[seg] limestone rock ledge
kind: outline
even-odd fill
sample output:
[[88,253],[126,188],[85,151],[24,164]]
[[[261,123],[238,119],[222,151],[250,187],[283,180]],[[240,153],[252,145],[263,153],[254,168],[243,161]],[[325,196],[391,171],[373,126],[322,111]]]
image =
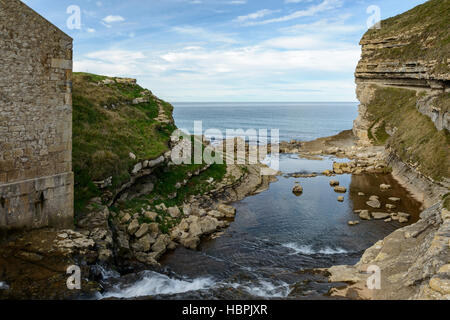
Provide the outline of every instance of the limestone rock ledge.
[[[450,267],[449,263],[450,227],[450,212],[442,207],[442,203],[439,203],[422,212],[420,221],[412,225],[399,229],[370,248],[366,250],[360,261],[354,266],[334,266],[326,270],[330,273],[329,282],[347,283],[346,288],[334,288],[329,292],[332,296],[363,299],[385,300],[383,299],[396,300],[417,299],[421,300],[436,299],[450,299]],[[367,281],[373,274],[367,271],[370,266],[380,267],[381,283],[380,289],[368,289]]]

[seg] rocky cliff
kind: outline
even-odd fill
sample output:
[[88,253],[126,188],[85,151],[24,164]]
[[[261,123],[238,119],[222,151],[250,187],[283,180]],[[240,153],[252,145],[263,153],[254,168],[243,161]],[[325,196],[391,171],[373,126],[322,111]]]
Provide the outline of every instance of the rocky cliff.
[[[344,289],[333,290],[332,295],[366,299],[450,299],[450,227],[449,222],[450,188],[450,113],[450,35],[448,31],[448,20],[450,16],[450,0],[431,0],[401,15],[382,21],[380,29],[369,30],[361,40],[362,56],[356,70],[357,96],[360,101],[359,114],[354,123],[353,131],[363,145],[384,145],[386,160],[393,170],[394,176],[422,200],[427,208],[421,215],[420,221],[415,224],[398,230],[366,251],[359,263],[354,266],[338,266],[328,269],[331,282],[345,282],[349,285]],[[381,269],[381,289],[369,290],[366,282],[371,273],[367,271],[371,265]]]

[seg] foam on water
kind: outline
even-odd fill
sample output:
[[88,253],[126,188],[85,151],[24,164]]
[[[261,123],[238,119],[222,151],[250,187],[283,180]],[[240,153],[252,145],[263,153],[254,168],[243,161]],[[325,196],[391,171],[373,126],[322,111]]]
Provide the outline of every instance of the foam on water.
[[104,294],[101,298],[108,298],[112,297],[121,298],[133,298],[152,295],[174,294],[211,288],[216,283],[210,278],[200,278],[189,280],[184,280],[174,279],[167,276],[166,275],[151,271],[145,271],[141,280],[138,281],[129,286],[117,286],[112,290]]
[[288,296],[290,292],[290,288],[288,284],[284,282],[280,281],[276,284],[265,280],[259,280],[257,284],[251,284],[247,285],[239,284],[232,284],[231,286],[236,289],[241,289],[245,291],[251,295],[255,297],[266,298],[284,298]]
[[343,254],[348,253],[348,251],[344,249],[340,248],[332,249],[334,248],[327,247],[318,250],[314,250],[312,246],[306,245],[299,245],[295,243],[286,243],[288,244],[283,244],[282,246],[292,250],[295,252],[291,254],[294,255],[299,254],[310,255],[319,254],[330,255]]
[[2,282],[0,282],[0,290],[5,290],[9,289],[9,287],[6,283]]

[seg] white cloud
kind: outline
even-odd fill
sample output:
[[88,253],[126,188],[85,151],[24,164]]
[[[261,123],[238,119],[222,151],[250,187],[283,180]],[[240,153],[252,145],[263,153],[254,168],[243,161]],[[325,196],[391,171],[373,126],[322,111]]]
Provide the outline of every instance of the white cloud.
[[253,22],[248,22],[247,25],[259,25],[272,23],[289,21],[295,19],[301,18],[302,17],[313,16],[321,12],[329,10],[334,9],[342,5],[342,0],[325,0],[319,4],[310,6],[310,7],[304,10],[299,10],[292,13],[291,14],[276,18],[261,21]]
[[118,16],[110,15],[102,19],[102,21],[108,24],[118,22],[122,22],[126,20],[121,16],[117,15]]
[[263,9],[258,11],[247,15],[239,16],[235,19],[235,21],[240,22],[244,22],[249,20],[253,20],[262,18],[275,12],[277,12],[280,10],[275,10]]
[[228,4],[237,5],[242,5],[247,3],[247,1],[245,0],[232,0],[234,1],[229,1]]
[[97,31],[95,29],[91,28],[87,28],[87,32],[90,33],[94,33]]
[[188,26],[178,26],[172,28],[172,32],[173,31],[180,34],[189,35],[193,37],[198,38],[212,42],[218,42],[229,43],[229,44],[238,42],[230,35],[211,31],[206,29],[198,27]]

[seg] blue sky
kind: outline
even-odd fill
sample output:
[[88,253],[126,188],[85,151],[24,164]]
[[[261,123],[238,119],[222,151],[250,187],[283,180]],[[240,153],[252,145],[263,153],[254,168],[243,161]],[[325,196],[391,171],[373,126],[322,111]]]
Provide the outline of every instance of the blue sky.
[[[25,0],[24,2],[74,38],[74,70],[114,76],[134,77],[138,79],[139,84],[153,91],[157,96],[170,102],[189,101],[356,101],[354,79],[354,70],[360,56],[359,40],[367,29],[367,21],[372,14],[367,12],[368,6],[379,6],[382,19],[404,12],[426,0],[191,0]],[[72,5],[79,6],[81,14],[80,29],[69,29],[66,22],[71,15],[66,9]]]

